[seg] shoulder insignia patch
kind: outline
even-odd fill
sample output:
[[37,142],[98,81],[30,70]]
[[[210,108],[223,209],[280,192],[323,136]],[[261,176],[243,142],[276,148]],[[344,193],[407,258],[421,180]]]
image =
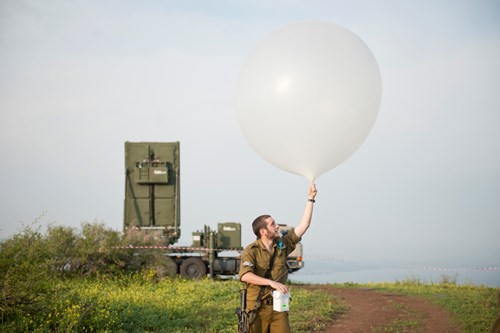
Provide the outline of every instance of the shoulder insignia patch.
[[277,245],[278,249],[282,250],[286,248],[286,246],[283,242],[282,239],[280,239],[277,241]]
[[245,262],[244,261],[242,265],[245,267],[250,267],[254,266],[253,263],[252,263],[248,261]]

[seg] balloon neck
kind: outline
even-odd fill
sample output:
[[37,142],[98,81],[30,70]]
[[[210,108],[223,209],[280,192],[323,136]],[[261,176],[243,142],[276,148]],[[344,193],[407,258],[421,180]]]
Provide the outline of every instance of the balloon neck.
[[306,176],[305,178],[312,183],[316,180],[316,177]]

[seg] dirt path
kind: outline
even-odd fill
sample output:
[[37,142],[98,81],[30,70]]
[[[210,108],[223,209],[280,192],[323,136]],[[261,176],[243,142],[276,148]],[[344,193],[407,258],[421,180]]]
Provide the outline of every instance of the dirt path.
[[454,325],[449,314],[443,309],[433,304],[424,298],[398,295],[369,289],[339,288],[327,286],[311,286],[307,288],[324,290],[336,296],[348,308],[347,312],[334,319],[333,325],[320,333],[354,333],[389,332],[458,333],[459,329]]

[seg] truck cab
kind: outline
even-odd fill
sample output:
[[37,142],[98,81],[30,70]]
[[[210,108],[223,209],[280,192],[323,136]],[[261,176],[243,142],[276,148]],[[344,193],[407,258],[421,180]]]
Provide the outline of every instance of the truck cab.
[[[296,246],[295,250],[288,256],[287,264],[289,269],[289,271],[294,272],[299,270],[304,267],[303,254],[303,247],[301,242],[299,242]],[[280,230],[282,233],[284,235],[294,228],[293,227],[283,224],[279,224]]]

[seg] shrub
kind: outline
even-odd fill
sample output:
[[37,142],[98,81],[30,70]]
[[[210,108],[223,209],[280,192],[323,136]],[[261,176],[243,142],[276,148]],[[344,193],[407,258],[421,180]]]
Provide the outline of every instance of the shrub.
[[82,224],[82,229],[81,233],[75,242],[75,251],[73,259],[75,269],[82,275],[91,275],[112,273],[116,273],[123,270],[129,254],[115,247],[122,245],[122,239],[120,233],[105,226],[103,222],[95,222],[91,223],[87,222]]
[[62,274],[69,271],[74,265],[73,260],[76,254],[75,252],[76,243],[78,236],[74,228],[59,226],[49,226],[47,231],[46,242],[47,249],[50,254],[51,260],[51,268],[56,272]]
[[5,241],[0,244],[0,282],[2,290],[2,296],[0,303],[1,320],[2,324],[26,313],[45,312],[47,308],[47,304],[50,300],[54,292],[52,287],[53,281],[52,273],[50,267],[50,256],[39,229],[35,229],[31,226],[27,226],[24,230]]
[[103,223],[95,222],[84,222],[80,233],[74,228],[59,226],[52,226],[48,228],[46,240],[47,248],[50,254],[52,268],[60,274],[65,275],[84,275],[82,276],[105,274],[111,274],[118,273],[124,270],[125,264],[129,259],[130,254],[125,251],[115,248],[122,244],[122,238],[119,232],[106,227]]
[[[114,248],[122,243],[121,234],[105,227],[103,223],[83,223],[81,234],[74,228],[59,226],[49,226],[46,236],[41,234],[37,219],[34,223],[0,244],[0,282],[2,290],[2,296],[0,300],[0,321],[2,325],[2,330],[13,331],[32,331],[43,318],[47,318],[58,313],[61,309],[61,300],[67,292],[59,288],[60,284],[56,278],[74,275],[95,275],[121,273],[130,254]],[[64,311],[76,311],[76,308],[67,307]],[[15,330],[10,327],[14,323]]]

